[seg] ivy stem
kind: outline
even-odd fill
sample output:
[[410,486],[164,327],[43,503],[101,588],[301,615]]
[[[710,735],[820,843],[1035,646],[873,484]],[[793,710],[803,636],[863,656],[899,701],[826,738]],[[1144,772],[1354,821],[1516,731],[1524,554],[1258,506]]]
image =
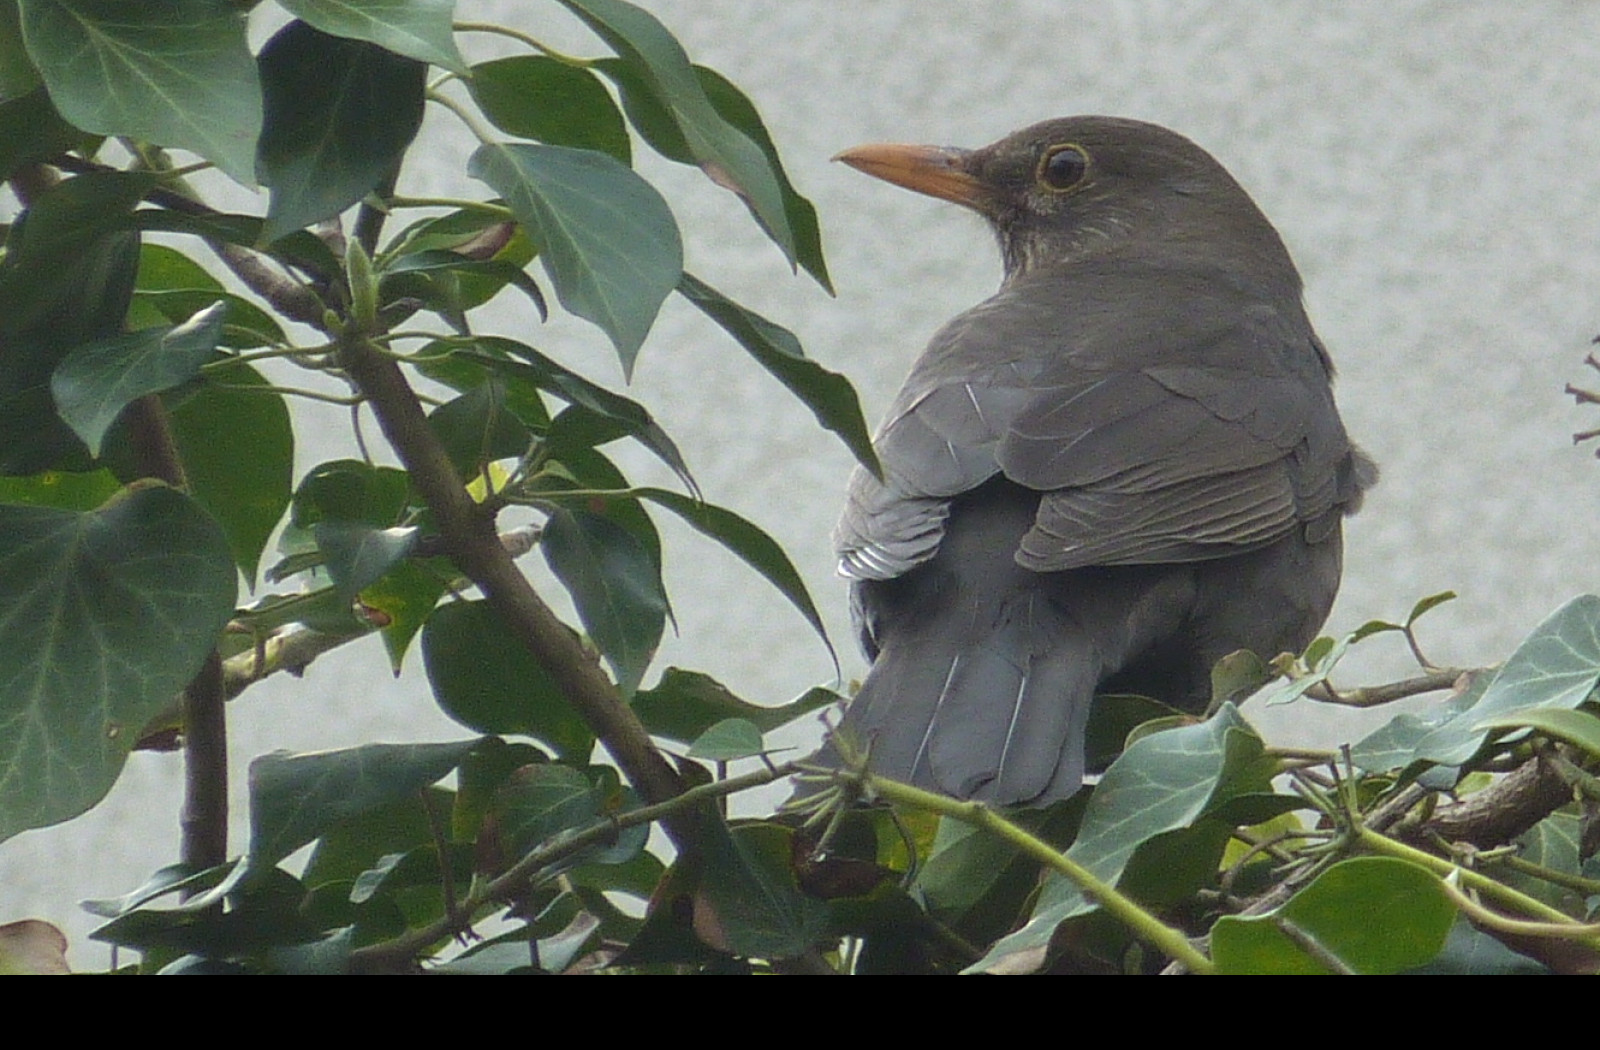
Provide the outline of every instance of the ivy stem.
[[1036,836],[1001,816],[986,804],[974,801],[961,801],[918,788],[866,774],[863,785],[865,792],[893,803],[949,817],[996,835],[1065,877],[1143,940],[1197,974],[1214,973],[1214,964],[1180,931],[1168,926],[1110,885]]
[[478,22],[464,21],[454,23],[453,29],[458,32],[477,32],[504,36],[518,41],[548,57],[567,65],[580,68],[588,68],[594,64],[594,60],[584,59],[569,55],[552,48],[533,36],[510,27]]

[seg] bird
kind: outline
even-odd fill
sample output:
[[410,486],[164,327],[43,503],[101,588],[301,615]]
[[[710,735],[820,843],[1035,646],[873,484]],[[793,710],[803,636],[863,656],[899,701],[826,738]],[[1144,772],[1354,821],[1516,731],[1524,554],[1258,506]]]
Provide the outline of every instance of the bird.
[[1076,794],[1086,777],[1085,730],[1095,693],[1139,692],[1196,712],[1206,707],[1213,663],[1240,648],[1271,655],[1309,645],[1329,613],[1342,572],[1342,519],[1357,510],[1378,469],[1348,437],[1332,395],[1333,363],[1304,311],[1301,278],[1277,230],[1221,164],[1189,139],[1155,124],[1103,116],[1076,116],[1035,124],[979,149],[877,144],[848,149],[834,159],[879,179],[969,208],[987,220],[998,240],[1004,275],[997,293],[943,325],[916,362],[873,438],[880,471],[855,468],[834,538],[839,572],[851,581],[851,615],[871,668],[821,752],[821,762],[838,765],[847,740],[874,773],[953,796],[1004,806],[1041,806]]

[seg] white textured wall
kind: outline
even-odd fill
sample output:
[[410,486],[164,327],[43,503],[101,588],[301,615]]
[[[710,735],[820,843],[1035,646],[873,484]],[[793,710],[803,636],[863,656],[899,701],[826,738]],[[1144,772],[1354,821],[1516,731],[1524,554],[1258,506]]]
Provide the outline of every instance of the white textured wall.
[[[1570,444],[1571,431],[1600,423],[1561,395],[1564,382],[1589,379],[1580,362],[1600,324],[1600,5],[1577,2],[1204,3],[723,0],[644,0],[684,40],[692,55],[743,86],[760,107],[798,186],[818,204],[839,298],[789,274],[734,200],[689,170],[647,164],[680,212],[693,271],[799,333],[810,354],[853,378],[874,421],[927,336],[945,319],[993,291],[999,268],[979,219],[877,182],[826,161],[838,149],[872,139],[979,145],[1036,119],[1098,111],[1171,125],[1212,151],[1237,175],[1284,234],[1302,269],[1312,316],[1342,370],[1338,394],[1349,430],[1382,464],[1385,479],[1347,531],[1347,581],[1330,629],[1403,614],[1416,597],[1453,587],[1463,598],[1431,616],[1424,634],[1441,662],[1492,662],[1566,597],[1600,585],[1594,539],[1600,464]],[[824,608],[850,674],[860,674],[827,539],[849,463],[843,449],[693,310],[672,304],[641,359],[634,388],[681,443],[708,496],[762,523],[785,543]],[[98,965],[105,956],[82,945],[74,899],[121,892],[174,855],[177,760],[137,755],[107,807],[89,818],[0,845],[0,921],[32,914],[70,925],[81,964]],[[749,698],[776,703],[832,675],[826,656],[782,601],[707,543],[666,525],[671,586],[681,631],[662,660],[712,671]],[[267,750],[460,735],[429,709],[418,673],[392,682],[375,641],[294,681],[255,689],[234,706],[239,762]],[[606,380],[617,377],[608,349],[580,326],[561,322],[534,331],[510,314],[494,322]],[[594,54],[553,3],[504,2],[499,16]],[[447,192],[458,151],[433,150],[439,168],[410,172],[416,188]],[[1338,738],[1338,717],[1308,706],[1277,716]],[[307,466],[343,448],[337,418],[326,418],[328,451],[302,453]],[[1372,675],[1405,670],[1395,652],[1360,663]],[[492,17],[464,0],[464,16]]]

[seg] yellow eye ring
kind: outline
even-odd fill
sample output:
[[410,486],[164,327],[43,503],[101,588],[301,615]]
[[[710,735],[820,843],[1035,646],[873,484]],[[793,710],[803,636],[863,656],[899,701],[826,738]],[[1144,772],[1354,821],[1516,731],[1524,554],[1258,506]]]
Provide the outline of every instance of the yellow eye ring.
[[1042,156],[1037,167],[1036,176],[1038,183],[1049,191],[1059,193],[1071,191],[1081,185],[1089,171],[1089,156],[1081,146],[1069,143],[1050,146]]

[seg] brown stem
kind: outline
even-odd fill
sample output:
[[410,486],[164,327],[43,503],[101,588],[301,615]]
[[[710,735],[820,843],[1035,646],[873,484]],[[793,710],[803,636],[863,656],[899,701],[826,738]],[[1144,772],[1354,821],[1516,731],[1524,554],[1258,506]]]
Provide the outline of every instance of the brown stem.
[[[227,860],[228,784],[225,697],[221,658],[214,648],[198,673],[182,694],[181,705],[185,767],[185,798],[180,820],[182,862],[196,868],[211,868]],[[175,488],[187,488],[187,479],[164,406],[153,394],[134,401],[127,410],[126,423],[136,468],[142,476],[156,478]]]
[[[344,368],[370,402],[382,430],[411,475],[459,569],[482,590],[497,613],[559,684],[565,697],[594,732],[646,800],[658,804],[682,792],[682,783],[591,653],[537,595],[496,535],[493,518],[471,499],[440,442],[428,426],[420,403],[397,363],[357,338],[345,340],[340,353]],[[694,837],[687,816],[679,813],[664,823],[678,848],[685,849]]]

